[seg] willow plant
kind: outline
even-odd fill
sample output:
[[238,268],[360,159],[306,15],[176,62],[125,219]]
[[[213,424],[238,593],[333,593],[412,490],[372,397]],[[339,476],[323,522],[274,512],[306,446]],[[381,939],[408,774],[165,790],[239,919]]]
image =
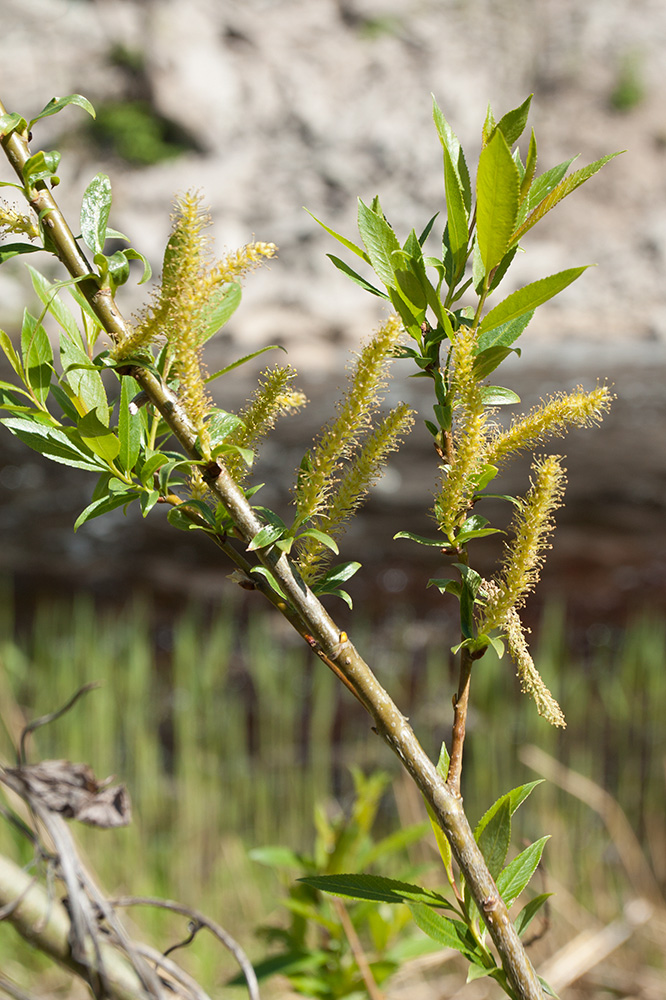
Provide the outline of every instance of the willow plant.
[[[206,342],[226,323],[240,302],[242,276],[276,252],[271,243],[253,243],[215,262],[206,233],[210,219],[194,193],[178,197],[160,281],[136,323],[123,319],[115,295],[129,277],[129,260],[143,261],[143,282],[151,271],[140,251],[129,248],[105,254],[107,239],[130,241],[108,226],[112,186],[99,174],[85,191],[76,238],[53,197],[60,154],[31,150],[29,144],[40,119],[73,104],[95,114],[87,99],[74,95],[50,102],[32,122],[0,106],[0,138],[19,183],[9,184],[23,204],[0,208],[0,226],[21,238],[0,246],[0,262],[19,255],[47,254],[62,262],[68,277],[53,283],[32,266],[28,269],[41,307],[37,316],[25,309],[18,351],[4,331],[0,341],[15,378],[0,384],[1,421],[13,435],[52,460],[97,474],[96,486],[74,526],[137,501],[145,517],[156,504],[169,505],[169,520],[177,529],[202,531],[237,565],[233,580],[266,596],[369,712],[375,729],[400,759],[424,796],[451,889],[448,895],[356,872],[308,877],[311,885],[344,895],[408,903],[418,925],[435,939],[460,951],[470,962],[470,977],[492,976],[512,998],[538,1000],[544,990],[520,939],[545,897],[530,899],[513,922],[507,909],[525,889],[541,857],[545,836],[507,863],[512,815],[534,787],[526,784],[501,795],[472,831],[463,807],[460,784],[470,679],[488,649],[508,647],[525,690],[548,721],[561,727],[565,719],[530,658],[519,609],[537,580],[565,483],[561,459],[551,454],[534,458],[531,486],[524,497],[505,497],[516,511],[503,562],[493,579],[484,579],[470,564],[474,540],[497,531],[477,510],[503,465],[516,454],[601,417],[612,398],[606,386],[556,396],[502,428],[496,409],[520,402],[514,391],[486,381],[512,352],[537,308],[583,274],[577,266],[527,285],[488,308],[528,231],[556,204],[605,165],[610,155],[570,174],[571,159],[537,175],[537,148],[533,131],[524,162],[516,144],[525,130],[530,100],[496,121],[488,111],[474,189],[461,145],[435,102],[434,119],[443,150],[446,211],[441,257],[427,254],[437,217],[400,243],[376,198],[369,207],[359,200],[360,245],[327,230],[375,272],[379,286],[333,255],[334,265],[394,310],[358,355],[336,414],[322,429],[297,470],[292,516],[257,505],[251,475],[258,445],[280,417],[305,405],[289,366],[275,366],[261,375],[254,395],[237,414],[213,406],[209,386],[263,351],[232,360],[211,375],[202,360]],[[392,359],[411,358],[416,374],[433,382],[433,417],[424,423],[433,440],[439,480],[432,512],[437,537],[423,538],[404,530],[395,537],[439,548],[450,557],[454,577],[428,581],[460,606],[460,673],[451,740],[434,763],[359,652],[320,601],[327,594],[351,601],[343,586],[359,568],[358,562],[334,563],[339,536],[415,420],[404,403],[383,414],[382,394]],[[60,328],[59,358],[55,358],[42,321],[49,312]],[[116,378],[117,393],[109,394],[104,373]]]

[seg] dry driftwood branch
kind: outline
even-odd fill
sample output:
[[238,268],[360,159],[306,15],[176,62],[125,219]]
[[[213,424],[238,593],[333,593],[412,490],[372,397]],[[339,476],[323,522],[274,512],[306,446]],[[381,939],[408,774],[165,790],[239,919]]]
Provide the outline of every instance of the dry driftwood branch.
[[[29,724],[20,736],[19,767],[0,767],[0,781],[23,800],[34,820],[34,830],[21,821],[18,825],[35,848],[35,862],[47,866],[47,887],[5,858],[0,857],[0,920],[7,918],[24,938],[83,978],[99,1000],[164,1000],[172,994],[187,1000],[210,1000],[199,984],[167,956],[146,945],[134,943],[120,921],[111,902],[105,898],[81,860],[78,849],[63,816],[103,828],[127,825],[132,817],[129,797],[123,785],[110,786],[111,778],[99,783],[88,765],[59,760],[25,764],[25,737],[34,729],[63,715],[90,686],[85,686],[59,710]],[[242,949],[224,929],[203,915],[172,901],[146,900],[190,917],[196,930],[205,926],[235,955],[248,982],[250,1000],[259,1000],[256,975]],[[54,898],[52,889],[56,878],[64,882],[66,894],[62,902]],[[147,901],[136,898],[124,901],[124,905]],[[16,995],[9,980],[5,992]]]

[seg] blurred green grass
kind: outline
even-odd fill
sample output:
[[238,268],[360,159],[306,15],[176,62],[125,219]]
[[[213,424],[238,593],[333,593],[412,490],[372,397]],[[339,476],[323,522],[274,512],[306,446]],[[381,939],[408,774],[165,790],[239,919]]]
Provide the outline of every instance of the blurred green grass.
[[[273,615],[227,598],[218,608],[188,608],[164,628],[147,602],[133,597],[124,609],[103,611],[84,595],[70,601],[40,601],[27,628],[16,624],[10,593],[1,604],[0,638],[0,758],[10,763],[24,722],[58,708],[83,683],[102,681],[101,688],[86,695],[66,716],[40,730],[28,742],[30,760],[63,758],[90,763],[100,779],[112,773],[128,784],[133,803],[134,823],[123,830],[95,831],[76,824],[76,837],[108,893],[162,895],[194,906],[229,928],[254,956],[262,952],[251,935],[280,902],[276,876],[247,858],[251,847],[280,843],[303,850],[312,844],[314,805],[335,799],[344,806],[351,794],[348,764],[393,771],[397,779],[379,817],[385,832],[424,818],[419,801],[357,704]],[[545,609],[535,646],[535,661],[567,714],[567,731],[551,729],[521,694],[510,663],[488,655],[475,668],[463,791],[473,823],[502,792],[536,776],[517,759],[520,748],[532,743],[602,786],[622,805],[662,889],[666,883],[664,784],[666,685],[666,630],[662,621],[646,616],[622,631],[593,626],[575,651],[568,646],[563,609],[554,603]],[[517,817],[514,844],[552,832],[543,876],[547,885],[565,886],[569,903],[610,921],[632,892],[631,877],[598,814],[553,784],[543,783]],[[397,617],[376,628],[362,626],[352,634],[434,758],[450,731],[452,679],[448,647],[455,638],[439,635],[435,625]],[[189,970],[213,989],[236,970],[213,942],[200,939],[184,959]],[[41,971],[44,963],[7,928],[0,935],[0,968],[24,982],[21,964]],[[165,947],[186,936],[182,919],[153,910],[130,913],[150,938]],[[0,822],[0,851],[28,864],[32,848]]]

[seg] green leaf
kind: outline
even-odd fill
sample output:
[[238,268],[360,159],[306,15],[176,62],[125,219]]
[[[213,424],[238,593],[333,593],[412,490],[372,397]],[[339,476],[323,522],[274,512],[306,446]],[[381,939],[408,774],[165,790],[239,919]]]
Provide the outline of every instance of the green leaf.
[[205,343],[225,325],[241,303],[242,291],[240,282],[229,282],[217,289],[211,296],[203,314],[204,328],[199,343]]
[[113,431],[99,419],[98,410],[91,410],[81,416],[78,422],[78,429],[83,441],[91,451],[108,463],[113,462],[120,453],[120,441]]
[[535,897],[525,905],[516,918],[514,925],[517,933],[521,935],[525,932],[536,915],[553,893],[543,893]]
[[280,345],[268,345],[260,349],[242,357],[214,373],[214,374],[206,378],[205,382],[210,382],[219,377],[254,359],[267,351],[279,349],[287,353],[286,349]]
[[458,139],[447,121],[433,96],[433,119],[443,148],[447,150],[457,175],[463,195],[464,204],[468,214],[471,209],[472,192],[470,176],[462,148]]
[[77,94],[72,94],[65,97],[58,98],[54,97],[49,102],[37,116],[30,121],[29,128],[31,128],[37,121],[55,114],[70,105],[75,105],[84,109],[93,118],[97,117],[93,105],[84,96]]
[[288,600],[275,576],[270,570],[263,566],[253,566],[250,572],[263,576],[275,592],[286,601]]
[[34,290],[42,302],[70,339],[80,344],[81,336],[77,323],[72,313],[59,297],[58,292],[61,287],[69,285],[69,281],[52,283],[38,271],[30,265],[26,265],[29,272]]
[[549,169],[534,179],[528,192],[525,204],[525,211],[528,212],[532,210],[553,190],[566,174],[570,165],[579,157],[577,155]]
[[129,263],[127,256],[127,252],[123,250],[119,250],[108,256],[100,252],[94,254],[93,261],[99,269],[102,287],[109,288],[113,291],[120,286],[126,283],[129,277],[130,272]]
[[429,823],[423,822],[400,829],[376,842],[364,856],[364,865],[368,867],[383,857],[392,857],[409,846],[422,840],[431,828]]
[[5,243],[0,248],[0,264],[19,255],[37,252],[44,248],[27,243]]
[[156,490],[150,490],[141,493],[139,498],[143,517],[145,518],[160,499],[160,493]]
[[0,421],[16,436],[34,450],[55,462],[73,467],[99,472],[104,466],[96,457],[83,446],[83,442],[78,442],[74,434],[70,437],[64,429],[53,427],[35,420],[18,417],[6,417]]
[[107,513],[136,499],[138,494],[134,491],[128,490],[126,492],[114,494],[102,497],[94,501],[83,510],[76,520],[74,526],[75,533],[82,524],[94,518]]
[[525,167],[525,171],[521,183],[521,188],[520,192],[521,200],[526,198],[533,182],[537,161],[537,149],[536,136],[532,128]]
[[481,322],[479,329],[483,333],[510,322],[533,310],[556,295],[579,277],[590,265],[585,265],[580,267],[567,269],[529,284],[511,294],[488,313]]
[[491,820],[497,811],[502,808],[504,803],[508,802],[511,817],[536,787],[542,783],[543,779],[537,779],[537,780],[520,785],[498,798],[482,817],[476,827],[474,832],[475,838],[478,841],[485,827]]
[[39,181],[51,182],[53,186],[58,182],[56,173],[61,157],[60,151],[44,151],[40,150],[28,159],[21,169],[24,182],[27,188],[34,188]]
[[211,413],[206,423],[206,426],[212,445],[215,446],[223,442],[228,438],[230,434],[244,425],[243,420],[235,414],[221,409],[215,408]]
[[253,849],[248,852],[248,855],[251,860],[272,868],[291,868],[302,869],[304,866],[304,859],[303,855],[299,854],[288,848],[280,846],[267,846]]
[[326,588],[332,586],[336,586],[341,583],[345,582],[355,575],[361,567],[361,563],[354,561],[350,561],[338,565],[329,570],[321,579],[317,581],[313,588],[316,593],[323,592],[322,588]]
[[340,234],[331,229],[322,222],[307,209],[305,209],[312,218],[328,233],[349,250],[353,252],[367,263],[370,264],[370,259],[367,253],[355,244]]
[[138,471],[142,484],[147,485],[152,482],[154,474],[158,471],[160,467],[168,463],[168,457],[159,451],[153,454],[147,454],[144,462]]
[[247,551],[253,551],[268,547],[284,536],[284,527],[271,524],[263,527],[253,538],[247,547]]
[[337,554],[339,553],[338,545],[332,537],[324,532],[314,528],[308,528],[297,536],[298,538],[311,537],[318,541],[327,548]]
[[61,336],[60,349],[63,372],[74,394],[81,402],[83,412],[96,410],[100,419],[104,422],[104,413],[108,424],[108,404],[106,394],[100,373],[92,364],[86,352],[77,344],[65,337]]
[[545,836],[531,845],[522,852],[501,872],[496,880],[498,890],[507,907],[510,907],[527,885],[540,861],[544,848],[549,836]]
[[376,211],[368,207],[359,197],[358,204],[358,227],[371,264],[378,276],[388,288],[395,288],[396,284],[392,254],[401,249],[395,234],[383,215],[380,208]]
[[8,138],[14,131],[23,132],[28,132],[28,124],[25,118],[14,112],[0,116],[0,138]]
[[10,337],[5,331],[0,329],[0,346],[14,371],[22,381],[25,381],[22,365],[14,347]]
[[447,544],[445,539],[441,538],[433,540],[407,531],[400,531],[393,536],[394,539],[405,538],[422,545],[442,548]]
[[473,376],[476,382],[480,382],[495,370],[506,358],[512,352],[512,348],[501,346],[494,346],[478,353],[475,359],[473,369]]
[[502,131],[508,146],[511,147],[521,136],[525,128],[533,95],[529,95],[527,99],[518,107],[506,113],[497,124],[497,128]]
[[514,392],[507,388],[499,386],[480,386],[480,393],[482,400],[484,406],[496,406],[516,404],[521,402],[520,397]]
[[128,472],[132,471],[138,460],[142,436],[142,422],[139,414],[131,414],[129,404],[139,390],[139,384],[131,376],[121,376],[121,392],[119,406],[118,426],[119,450],[118,457],[121,468]]
[[482,330],[477,342],[477,357],[487,350],[496,347],[508,347],[515,342],[525,330],[534,315],[534,310],[530,310],[513,320],[488,330]]
[[469,220],[464,201],[464,195],[462,185],[446,144],[443,149],[444,163],[445,191],[447,210],[447,227],[449,243],[449,248],[453,258],[453,276],[455,281],[463,268],[468,255],[469,229]]
[[410,903],[409,908],[416,923],[423,932],[442,945],[459,951],[470,961],[479,965],[484,965],[483,956],[465,924],[458,920],[453,920],[435,912],[430,908],[420,903]]
[[443,908],[458,912],[444,897],[435,891],[412,884],[382,876],[365,873],[345,874],[323,875],[303,877],[297,880],[318,889],[336,895],[350,898],[395,904],[416,902],[425,906]]
[[513,239],[518,240],[531,228],[549,211],[565,197],[595,174],[608,162],[623,151],[618,151],[607,155],[580,169],[562,180],[537,206],[515,232]]
[[477,840],[489,870],[493,878],[497,878],[505,862],[511,836],[511,814],[509,801],[505,798],[499,807],[482,829]]
[[80,215],[80,222],[82,237],[89,248],[96,254],[103,252],[112,201],[111,181],[106,174],[98,173],[91,181],[84,192]]
[[325,255],[331,260],[335,267],[366,291],[381,298],[388,299],[388,295],[384,292],[377,288],[355,271],[351,267],[338,257],[332,254]]
[[167,520],[172,526],[184,531],[197,530],[203,530],[202,526],[197,524],[187,515],[186,511],[180,508],[187,505],[183,505],[170,508],[167,515]]
[[48,395],[53,367],[53,355],[49,339],[43,327],[28,311],[24,309],[21,338],[21,344],[25,382],[31,388],[39,402],[44,405]]
[[520,189],[519,173],[503,134],[498,128],[480,154],[477,175],[477,202],[476,213],[478,246],[486,275],[499,264],[510,245],[518,213]]
[[[148,260],[145,255],[133,248],[129,248],[123,251],[126,259],[136,259],[141,261],[143,265],[143,273],[141,278],[138,283],[140,285],[148,281],[152,276],[152,268]],[[107,228],[107,238],[118,238],[113,236],[114,232],[116,232]]]

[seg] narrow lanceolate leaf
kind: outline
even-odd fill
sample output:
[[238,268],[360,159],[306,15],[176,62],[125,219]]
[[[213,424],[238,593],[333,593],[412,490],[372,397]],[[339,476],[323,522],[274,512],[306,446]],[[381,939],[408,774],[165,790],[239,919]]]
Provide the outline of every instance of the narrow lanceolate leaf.
[[333,254],[325,255],[329,258],[336,268],[365,290],[374,295],[387,299],[386,293],[377,288],[359,274],[345,262]]
[[16,436],[34,450],[57,463],[97,472],[104,468],[104,464],[82,445],[70,439],[64,429],[56,428],[34,420],[16,417],[7,417],[0,421]]
[[492,329],[480,333],[477,343],[477,358],[485,351],[494,347],[502,347],[507,348],[517,340],[529,324],[534,314],[534,310],[531,310],[513,320]]
[[343,236],[327,226],[307,209],[305,209],[312,218],[327,232],[348,249],[363,259],[366,263],[370,263],[369,255],[364,250]]
[[525,932],[536,915],[553,893],[544,893],[535,897],[526,904],[520,912],[515,921],[515,929],[520,936]]
[[455,277],[460,273],[468,256],[469,230],[469,223],[468,214],[465,206],[462,185],[453,164],[449,151],[445,146],[443,151],[444,161],[445,193],[446,197],[449,245],[453,260]]
[[465,207],[469,214],[471,208],[471,184],[469,172],[462,148],[457,136],[453,131],[433,96],[433,118],[443,148],[447,150],[457,175],[463,195]]
[[607,155],[582,168],[560,181],[557,185],[537,206],[518,228],[512,238],[512,242],[520,239],[531,228],[549,211],[565,197],[582,184],[602,168],[605,164],[622,152],[620,151]]
[[376,211],[365,205],[363,201],[359,198],[358,217],[358,227],[371,264],[376,273],[387,287],[395,288],[394,266],[392,260],[392,253],[402,250],[395,234],[383,215],[380,207]]
[[43,327],[29,312],[25,309],[22,323],[21,345],[26,385],[30,387],[41,404],[44,404],[48,395],[53,367],[53,355],[49,339]]
[[502,131],[506,140],[508,146],[511,147],[521,136],[525,128],[533,95],[529,95],[527,99],[518,107],[506,113],[497,124],[497,128]]
[[496,879],[503,867],[511,838],[511,815],[509,801],[505,799],[486,825],[482,829],[477,839],[480,848],[492,877]]
[[540,861],[545,845],[549,837],[545,836],[528,847],[511,862],[499,875],[496,881],[498,890],[507,907],[510,907],[527,885]]
[[99,418],[108,425],[108,406],[106,394],[100,372],[92,366],[90,359],[84,350],[79,346],[65,337],[61,337],[61,360],[65,376],[75,396],[79,401],[77,408],[81,414],[91,410],[97,410]]
[[43,118],[48,117],[57,113],[67,106],[72,105],[76,105],[82,108],[95,119],[96,116],[94,108],[90,101],[81,95],[77,94],[74,94],[59,98],[53,98],[36,117],[30,121],[30,127]]
[[423,932],[443,946],[455,949],[476,964],[482,964],[483,960],[480,951],[467,927],[461,921],[448,918],[436,913],[428,907],[418,903],[412,903],[409,908],[416,923]]
[[0,264],[16,256],[36,252],[44,248],[26,243],[5,243],[0,248]]
[[129,404],[139,390],[138,384],[133,378],[123,375],[121,383],[121,393],[119,406],[118,429],[118,436],[120,444],[118,459],[122,469],[129,472],[134,469],[139,455],[142,432],[142,421],[140,415],[130,412]]
[[412,884],[377,875],[365,874],[335,874],[337,875],[310,876],[297,880],[320,890],[344,897],[395,904],[400,903],[418,903],[428,907],[437,907],[457,911],[442,895],[434,891]]
[[585,265],[580,267],[568,269],[536,281],[518,290],[510,295],[489,312],[482,320],[479,328],[482,334],[502,325],[507,324],[533,310],[556,295],[579,277],[589,265]]
[[85,508],[78,517],[74,525],[75,533],[81,525],[87,521],[107,513],[136,499],[138,495],[136,492],[128,491],[125,493],[117,493],[100,498],[94,501]]
[[93,453],[101,458],[106,462],[113,462],[119,454],[120,448],[120,441],[113,431],[99,419],[98,411],[92,410],[82,416],[78,422],[78,429],[84,443]]
[[203,314],[203,329],[199,342],[204,343],[224,326],[236,310],[241,302],[242,292],[240,282],[231,282],[214,292],[208,302]]
[[0,330],[0,346],[16,374],[24,381],[24,376],[21,362],[17,354],[10,337],[4,330]]
[[476,210],[477,238],[482,261],[487,275],[501,261],[509,246],[515,226],[519,207],[520,179],[518,170],[502,132],[498,128],[480,154],[477,175],[477,206]]
[[107,225],[111,207],[112,196],[110,179],[106,174],[99,173],[92,180],[84,192],[80,216],[81,233],[88,247],[95,253],[102,253],[107,231]]
[[519,786],[506,793],[496,800],[483,816],[475,828],[474,835],[477,842],[485,828],[499,810],[503,807],[506,802],[508,804],[511,817],[515,812],[536,787],[541,784],[543,779],[536,780]]
[[537,148],[536,137],[533,129],[532,129],[525,167],[525,171],[521,183],[521,200],[526,197],[531,187],[535,173],[537,161]]
[[81,343],[81,335],[74,315],[58,296],[58,285],[54,285],[38,271],[29,265],[27,266],[35,292],[71,340]]

